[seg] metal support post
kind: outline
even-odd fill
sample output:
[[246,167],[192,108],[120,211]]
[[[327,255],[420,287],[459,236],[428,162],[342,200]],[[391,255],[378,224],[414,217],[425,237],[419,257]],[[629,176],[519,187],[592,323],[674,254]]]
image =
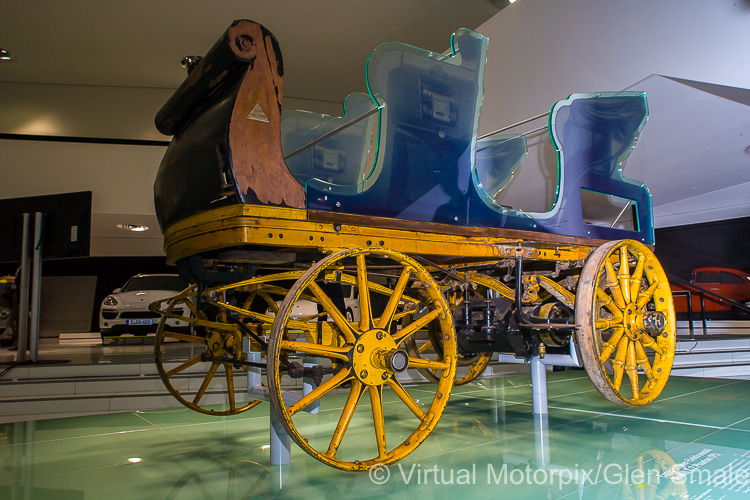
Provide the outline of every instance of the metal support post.
[[291,463],[291,440],[274,409],[273,404],[270,407],[270,452],[271,456],[270,461],[270,465],[282,465]]
[[549,429],[548,414],[534,414],[534,415],[536,467],[541,469],[550,466]]
[[29,286],[30,282],[31,246],[30,242],[31,238],[31,214],[25,213],[23,217],[22,250],[21,258],[20,295],[18,317],[18,344],[17,361],[22,362],[26,360],[28,339],[28,328],[29,324],[28,319],[30,292]]
[[[270,461],[271,465],[282,465],[291,463],[291,440],[287,433],[274,409],[273,405],[270,405]],[[252,397],[257,398],[260,394],[262,399],[267,399],[263,396],[267,390],[262,385],[261,368],[255,367],[248,367],[248,392]],[[257,351],[250,351],[250,339],[246,337],[242,339],[248,362],[261,363],[261,353]]]
[[39,340],[40,332],[40,306],[43,251],[43,224],[44,214],[41,212],[35,212],[35,231],[33,253],[33,261],[31,296],[30,343],[30,358],[32,362],[36,362],[38,357]]
[[546,366],[543,364],[538,356],[534,356],[531,360],[532,397],[533,409],[533,413],[536,415],[547,415],[548,413],[547,391],[546,374]]

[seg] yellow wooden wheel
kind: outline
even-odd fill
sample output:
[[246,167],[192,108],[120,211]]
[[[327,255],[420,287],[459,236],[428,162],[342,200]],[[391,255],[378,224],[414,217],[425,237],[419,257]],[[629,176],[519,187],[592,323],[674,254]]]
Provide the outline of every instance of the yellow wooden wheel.
[[[435,427],[447,403],[455,375],[456,361],[456,345],[450,310],[438,286],[427,271],[413,259],[397,252],[381,248],[354,248],[332,254],[311,267],[293,286],[281,306],[272,327],[268,353],[268,382],[272,404],[289,436],[307,453],[325,464],[344,470],[366,470],[377,464],[387,465],[403,458],[419,446]],[[336,333],[330,337],[310,335],[297,339],[289,317],[303,294],[313,295],[325,309]],[[324,282],[342,275],[341,269],[355,269],[359,303],[360,321],[350,322],[323,289]],[[434,321],[442,335],[444,356],[439,362],[409,356],[399,344]],[[318,386],[306,395],[295,383],[287,366],[298,353],[319,358],[325,371]],[[437,369],[441,380],[430,389],[431,396],[415,399],[399,381],[395,375],[409,367]],[[424,298],[420,305],[426,314],[400,330],[394,328],[399,309],[406,300],[405,291],[409,282],[419,280],[424,287]],[[370,291],[384,268],[397,278],[381,314],[374,315]],[[323,409],[330,408],[341,412],[338,421],[329,425],[302,410],[319,400]],[[335,409],[341,405],[340,391],[348,393],[342,410]],[[353,418],[359,421],[364,416],[366,424],[350,427]],[[391,425],[385,421],[394,411],[398,416]],[[414,415],[412,420],[402,413],[404,405]]]
[[[245,391],[235,386],[235,372],[246,377],[246,367],[232,365],[232,360],[244,361],[246,357],[242,350],[242,335],[237,326],[229,322],[226,311],[221,311],[211,320],[195,306],[197,286],[193,285],[175,297],[151,304],[151,310],[161,310],[163,316],[158,326],[155,342],[155,356],[157,369],[164,385],[181,404],[200,413],[223,416],[241,413],[257,405],[261,401],[253,400],[246,401]],[[191,325],[190,332],[176,332],[167,325],[167,318],[177,318]],[[198,388],[191,387],[188,376],[192,374],[199,374],[203,380]],[[166,308],[162,309],[162,303],[166,303]]]
[[[605,243],[593,251],[586,261],[578,285],[575,312],[578,328],[577,337],[585,369],[595,386],[604,397],[615,403],[637,406],[651,402],[661,393],[669,377],[675,353],[675,316],[670,286],[664,271],[653,253],[647,246],[631,239]],[[626,374],[629,384],[622,385]]]

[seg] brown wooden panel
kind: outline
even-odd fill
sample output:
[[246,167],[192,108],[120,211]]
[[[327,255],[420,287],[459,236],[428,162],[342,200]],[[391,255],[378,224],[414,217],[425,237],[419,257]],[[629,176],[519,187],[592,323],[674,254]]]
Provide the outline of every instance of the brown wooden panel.
[[232,49],[251,62],[244,75],[232,112],[229,140],[234,174],[237,187],[245,202],[300,208],[305,207],[305,196],[303,188],[290,173],[283,159],[280,136],[280,122],[283,80],[283,65],[280,52],[271,34],[256,23],[243,21],[233,25],[227,32]]

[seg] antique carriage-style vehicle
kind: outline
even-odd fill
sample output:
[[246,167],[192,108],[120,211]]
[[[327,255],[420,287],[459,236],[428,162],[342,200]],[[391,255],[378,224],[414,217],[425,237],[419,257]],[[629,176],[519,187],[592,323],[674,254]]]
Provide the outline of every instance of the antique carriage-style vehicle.
[[[151,305],[166,317],[178,317],[192,324],[192,334],[173,332],[162,322],[157,333],[156,360],[165,385],[184,405],[201,412],[226,416],[247,410],[258,404],[236,389],[235,376],[262,365],[271,402],[289,436],[312,457],[343,470],[361,470],[399,460],[418,447],[437,424],[454,384],[466,383],[481,373],[494,353],[511,353],[522,359],[576,348],[595,387],[611,402],[641,406],[654,400],[666,385],[674,356],[675,318],[669,283],[653,252],[652,202],[646,185],[623,177],[621,168],[648,116],[645,95],[635,92],[576,94],[554,105],[549,115],[549,133],[558,153],[558,187],[554,206],[545,213],[527,213],[498,203],[498,195],[509,183],[528,150],[524,135],[493,134],[477,139],[488,38],[466,29],[453,34],[451,54],[443,55],[391,42],[377,47],[367,61],[368,94],[351,94],[343,118],[298,111],[281,112],[283,61],[277,40],[261,25],[245,20],[233,23],[156,116],[157,128],[172,138],[155,181],[155,205],[164,234],[167,258],[193,286],[176,297]],[[591,193],[626,202],[615,220],[603,222],[584,217],[581,199]],[[346,444],[345,436],[356,410],[373,413],[372,451]],[[338,421],[317,425],[303,409],[330,399],[342,406]],[[432,385],[420,386],[418,398],[398,378],[407,368],[417,369]],[[189,357],[172,359],[164,344],[177,339],[195,347]],[[200,369],[205,373],[200,388],[183,387],[181,375]],[[207,393],[224,392],[226,405],[218,408],[207,403]],[[248,360],[247,347],[262,354],[262,363]],[[314,389],[302,391],[302,378],[315,380]],[[405,406],[411,412],[391,418]]]

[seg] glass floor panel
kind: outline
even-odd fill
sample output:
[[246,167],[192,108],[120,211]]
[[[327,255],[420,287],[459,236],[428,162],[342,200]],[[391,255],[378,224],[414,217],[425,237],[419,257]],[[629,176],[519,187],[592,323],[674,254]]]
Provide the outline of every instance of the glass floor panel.
[[[535,418],[532,412],[530,376],[518,376],[484,379],[454,389],[439,425],[418,449],[399,463],[367,473],[344,472],[322,465],[292,444],[292,463],[286,466],[270,466],[268,402],[234,417],[210,417],[183,408],[0,424],[0,499],[241,499],[248,498],[341,499],[350,498],[429,499],[483,498],[576,499],[748,498],[750,486],[750,382],[714,379],[672,378],[659,400],[643,409],[614,406],[598,394],[582,370],[548,372],[549,418]],[[387,437],[410,433],[417,425],[416,419],[387,388],[383,399]],[[370,456],[375,442],[370,411],[356,411],[343,443]],[[338,420],[346,394],[328,396],[319,414],[306,416],[305,424],[329,430]],[[427,385],[408,387],[414,400],[432,396]]]

